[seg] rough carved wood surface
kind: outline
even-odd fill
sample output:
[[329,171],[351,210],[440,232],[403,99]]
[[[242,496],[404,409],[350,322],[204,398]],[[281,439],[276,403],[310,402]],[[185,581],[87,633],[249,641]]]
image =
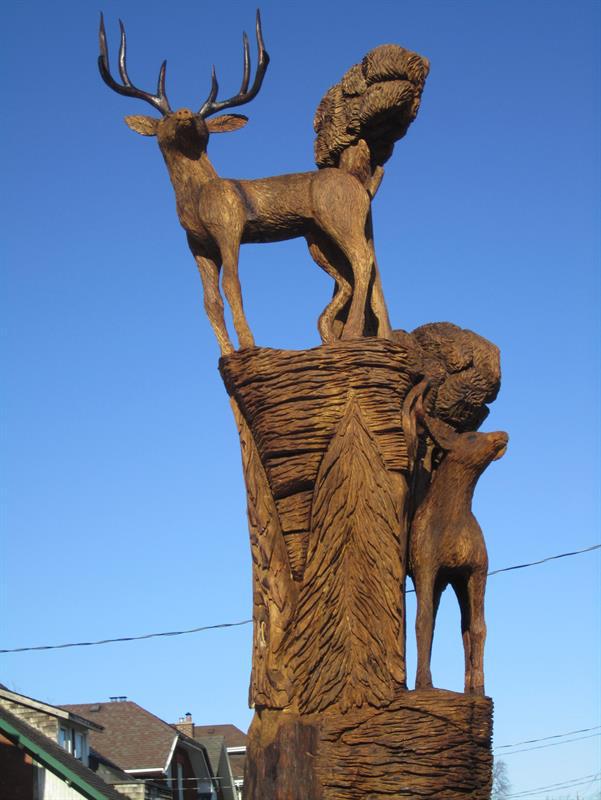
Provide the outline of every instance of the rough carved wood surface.
[[[402,344],[374,338],[362,340],[359,348],[356,342],[340,343],[300,352],[259,349],[238,352],[221,360],[220,369],[229,393],[234,396],[244,417],[249,423],[276,502],[284,534],[306,534],[309,529],[309,519],[315,481],[321,461],[346,407],[349,390],[354,392],[388,469],[396,474],[408,470],[407,452],[401,421],[400,406],[406,394],[421,373],[421,353],[407,335]],[[297,574],[302,571],[302,562],[297,569]]]
[[409,336],[404,345],[374,338],[298,352],[257,349],[239,352],[221,359],[220,369],[232,398],[241,438],[248,501],[254,583],[255,628],[251,703],[259,707],[295,707],[307,712],[333,707],[344,709],[366,703],[380,707],[388,703],[398,687],[405,685],[404,642],[405,637],[404,592],[407,547],[405,506],[407,494],[408,453],[402,427],[402,402],[420,373],[419,353]]
[[[415,473],[421,466],[428,433],[424,408],[449,380],[457,391],[449,412],[465,418],[484,415],[472,401],[473,396],[494,394],[498,373],[479,368],[483,359],[470,350],[457,357],[462,342],[474,343],[494,360],[494,346],[454,326],[436,323],[428,333],[427,348],[422,347],[424,336],[395,331],[395,342],[372,337],[295,352],[253,348],[221,358],[220,369],[230,396],[239,429],[247,490],[253,573],[255,623],[250,701],[257,709],[253,747],[249,750],[247,796],[252,800],[406,797],[487,798],[491,771],[491,702],[486,698],[470,698],[442,691],[406,692],[404,591]],[[428,481],[440,463],[432,458]],[[441,446],[440,435],[429,447]]]
[[449,691],[400,692],[385,710],[361,709],[338,715],[298,715],[286,712],[278,713],[265,711],[256,715],[249,732],[249,737],[245,791],[249,797],[264,800],[381,800],[395,798],[430,798],[438,800],[488,800],[490,795],[492,766],[491,744],[492,728],[492,701],[488,698],[466,696]]

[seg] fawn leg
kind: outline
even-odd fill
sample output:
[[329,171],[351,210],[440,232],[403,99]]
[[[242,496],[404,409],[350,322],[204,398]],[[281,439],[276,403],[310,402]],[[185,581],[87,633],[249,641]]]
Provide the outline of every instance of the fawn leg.
[[461,627],[463,643],[465,665],[464,676],[464,692],[469,694],[472,680],[472,652],[470,631],[471,627],[471,612],[466,578],[459,578],[453,581],[452,586],[456,594],[460,609],[461,617]]
[[486,634],[486,627],[484,613],[484,600],[486,581],[486,570],[478,570],[473,572],[469,578],[467,587],[468,591],[471,618],[470,625],[471,653],[471,678],[469,688],[469,693],[477,695],[484,695],[484,673],[483,669],[484,649]]
[[432,688],[432,680],[430,664],[434,624],[434,576],[430,574],[419,574],[413,578],[417,600],[416,629],[417,657],[418,655],[415,689],[421,689]]

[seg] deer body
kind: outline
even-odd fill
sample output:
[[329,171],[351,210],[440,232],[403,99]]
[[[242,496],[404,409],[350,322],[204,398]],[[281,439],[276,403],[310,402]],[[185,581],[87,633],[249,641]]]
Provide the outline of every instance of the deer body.
[[442,591],[450,584],[455,592],[460,606],[465,662],[465,692],[475,694],[484,694],[483,654],[486,631],[484,615],[484,597],[488,564],[486,547],[480,526],[472,512],[471,504],[477,480],[488,465],[503,455],[508,441],[507,434],[502,432],[486,433],[469,432],[458,435],[449,425],[422,413],[422,420],[437,445],[447,452],[436,472],[426,494],[413,519],[409,540],[409,572],[414,582],[417,598],[416,630],[418,657],[416,689],[432,688],[430,664],[434,624]]
[[104,81],[118,93],[146,100],[161,112],[162,117],[126,116],[128,126],[141,135],[157,137],[175,191],[178,216],[185,230],[203,282],[205,308],[223,355],[234,350],[226,328],[219,279],[221,269],[223,290],[231,309],[234,325],[241,348],[254,346],[254,340],[244,313],[238,271],[239,246],[249,242],[273,242],[304,236],[315,261],[335,279],[337,292],[320,318],[319,329],[325,343],[335,338],[334,318],[348,307],[340,338],[357,338],[364,334],[368,302],[374,317],[378,335],[390,337],[391,331],[381,289],[370,232],[370,195],[357,177],[341,169],[333,168],[253,180],[224,179],[218,176],[206,153],[210,133],[233,131],[247,123],[247,117],[229,113],[208,120],[215,111],[249,102],[258,93],[269,61],[263,45],[259,15],[257,14],[258,67],[253,84],[249,90],[250,62],[248,39],[244,34],[244,74],[240,93],[229,100],[216,102],[218,87],[214,71],[210,95],[197,113],[184,109],[172,112],[164,91],[165,64],[161,67],[157,95],[152,95],[131,85],[125,65],[125,33],[122,24],[119,67],[122,83],[117,83],[110,74],[104,26],[101,18],[99,68]]

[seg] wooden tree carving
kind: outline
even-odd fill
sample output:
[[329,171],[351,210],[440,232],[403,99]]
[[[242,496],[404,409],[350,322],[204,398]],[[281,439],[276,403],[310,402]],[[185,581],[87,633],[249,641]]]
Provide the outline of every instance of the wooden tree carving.
[[[238,428],[246,486],[253,575],[253,660],[249,700],[256,711],[250,734],[244,795],[251,800],[332,800],[403,797],[488,799],[492,772],[492,701],[484,695],[484,592],[487,564],[485,541],[471,510],[472,495],[480,473],[506,450],[507,434],[477,432],[500,387],[499,351],[487,339],[449,323],[429,323],[409,333],[391,328],[374,247],[371,202],[383,177],[386,161],[417,115],[429,66],[428,60],[395,44],[374,48],[324,95],[314,118],[316,171],[249,180],[220,178],[206,155],[210,134],[240,129],[248,119],[236,113],[215,114],[249,103],[260,91],[269,62],[257,11],[257,68],[252,78],[249,40],[244,34],[242,83],[238,93],[222,101],[214,70],[209,95],[197,112],[171,109],[165,90],[165,63],[161,66],[156,94],[136,88],[128,77],[123,24],[118,61],[120,82],[111,75],[104,23],[101,16],[99,68],[103,81],[117,93],[149,103],[161,116],[126,116],[127,125],[138,134],[156,137],[174,188],[178,216],[201,275],[205,309],[221,350],[220,367]],[[303,236],[312,259],[334,279],[334,296],[317,323],[323,344],[311,350],[285,351],[256,347],[245,313],[238,271],[239,246],[248,242],[270,242]],[[438,600],[447,584],[454,588],[460,604],[465,655],[465,695],[432,688],[430,656]],[[416,626],[419,659],[415,692],[407,688],[405,584],[410,575],[419,598]],[[239,346],[236,351],[226,327],[221,289],[229,305]]]

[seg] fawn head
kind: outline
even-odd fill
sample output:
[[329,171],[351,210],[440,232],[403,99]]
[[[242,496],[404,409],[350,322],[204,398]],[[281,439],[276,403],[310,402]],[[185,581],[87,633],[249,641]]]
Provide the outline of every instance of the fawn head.
[[243,36],[243,76],[240,92],[226,100],[217,101],[218,85],[214,66],[212,72],[211,88],[207,98],[197,113],[183,107],[175,112],[171,109],[165,90],[166,60],[160,67],[156,95],[139,89],[132,84],[127,73],[126,58],[126,36],[123,23],[119,20],[121,34],[118,61],[119,72],[122,83],[118,83],[110,73],[108,51],[103,14],[100,18],[98,67],[102,78],[111,89],[120,94],[144,100],[160,112],[161,118],[139,115],[125,116],[126,124],[137,133],[147,136],[156,136],[162,150],[175,149],[191,158],[197,158],[206,150],[209,134],[236,130],[244,126],[248,120],[247,116],[236,114],[224,114],[212,119],[206,119],[214,113],[250,102],[259,93],[269,61],[269,55],[265,49],[262,35],[260,14],[257,10],[256,23],[256,33],[258,52],[258,63],[253,84],[249,89],[251,70],[249,41],[245,32]]
[[474,469],[480,474],[492,461],[500,459],[506,452],[509,437],[506,432],[499,431],[486,433],[473,431],[458,433],[453,427],[442,421],[432,417],[424,411],[423,394],[418,397],[415,407],[416,418],[429,432],[438,447],[445,452],[445,460],[458,463]]

